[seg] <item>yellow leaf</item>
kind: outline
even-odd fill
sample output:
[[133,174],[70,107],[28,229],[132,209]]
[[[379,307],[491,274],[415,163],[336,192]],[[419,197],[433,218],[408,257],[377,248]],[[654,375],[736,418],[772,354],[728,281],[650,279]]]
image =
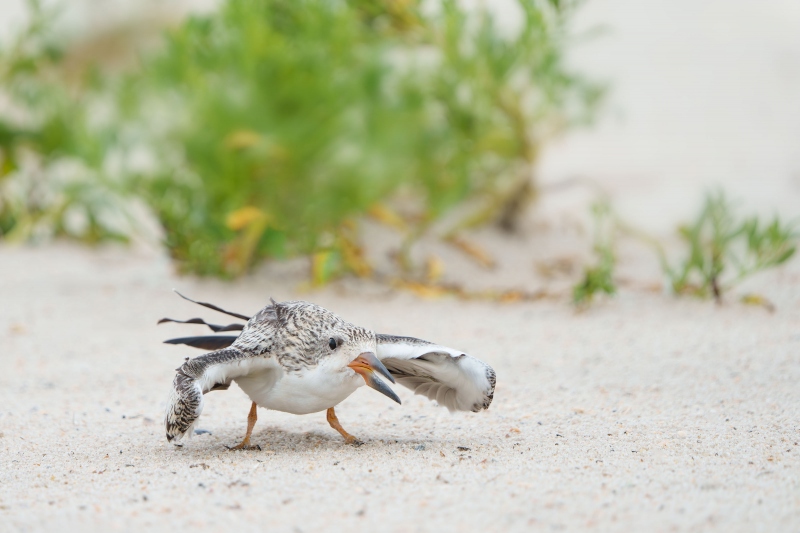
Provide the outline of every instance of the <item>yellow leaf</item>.
[[447,239],[450,244],[451,244],[478,262],[482,267],[491,269],[495,267],[495,260],[482,248],[476,244],[456,236],[452,236]]
[[345,219],[340,225],[336,233],[336,246],[341,254],[341,258],[345,268],[359,277],[369,277],[372,273],[372,268],[365,256],[363,247],[359,245],[358,236],[358,226],[352,219]]
[[525,300],[527,296],[521,292],[517,290],[510,290],[504,292],[497,296],[497,301],[504,303],[513,303]]
[[427,299],[435,299],[449,294],[449,290],[438,286],[409,281],[403,281],[398,284],[403,289],[408,290],[420,297]]
[[322,250],[311,255],[311,271],[312,277],[311,281],[313,285],[318,286],[325,285],[337,272],[338,253],[332,250]]
[[383,224],[398,230],[399,231],[407,231],[407,224],[398,214],[383,204],[377,203],[369,208],[368,215],[379,222]]
[[444,263],[438,256],[431,256],[427,259],[426,266],[426,278],[429,283],[435,283],[439,281],[444,273],[445,269]]
[[236,231],[241,230],[255,222],[264,222],[269,220],[269,216],[262,210],[253,206],[245,206],[229,214],[226,220],[226,226],[230,229]]
[[343,240],[340,245],[343,260],[348,269],[350,270],[359,277],[367,277],[371,275],[372,271],[371,265],[369,264],[364,256],[363,249],[351,242]]
[[261,239],[269,224],[270,218],[268,214],[262,210],[253,206],[246,206],[229,214],[226,220],[226,224],[229,229],[240,232],[234,240],[226,246],[223,255],[223,261],[227,272],[234,276],[242,275],[250,266],[255,256],[256,250]]
[[238,130],[231,133],[225,138],[224,143],[225,147],[232,150],[240,150],[252,147],[260,142],[263,138],[261,135],[254,131],[250,130]]
[[768,311],[773,312],[775,309],[774,305],[769,300],[762,296],[757,294],[749,293],[751,294],[746,294],[741,297],[741,302],[747,305],[752,305],[761,306],[767,309]]

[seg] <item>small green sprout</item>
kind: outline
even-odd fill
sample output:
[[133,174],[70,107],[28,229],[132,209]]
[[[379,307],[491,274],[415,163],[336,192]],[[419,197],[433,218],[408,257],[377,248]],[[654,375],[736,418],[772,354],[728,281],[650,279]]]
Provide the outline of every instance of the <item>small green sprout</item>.
[[689,248],[687,257],[676,266],[671,266],[662,252],[661,257],[663,268],[675,294],[688,294],[701,297],[712,297],[720,303],[723,294],[752,274],[785,263],[796,251],[797,234],[793,225],[782,222],[776,215],[770,223],[764,223],[755,216],[740,220],[735,217],[733,208],[721,191],[707,196],[703,209],[693,224],[679,228],[680,235]]
[[573,287],[573,302],[577,305],[586,305],[591,303],[596,294],[604,293],[613,296],[616,292],[616,285],[613,276],[616,260],[613,248],[616,230],[616,224],[609,205],[605,202],[600,202],[592,205],[592,214],[595,222],[594,233],[594,250],[597,256],[597,261],[593,266],[585,267],[583,279]]

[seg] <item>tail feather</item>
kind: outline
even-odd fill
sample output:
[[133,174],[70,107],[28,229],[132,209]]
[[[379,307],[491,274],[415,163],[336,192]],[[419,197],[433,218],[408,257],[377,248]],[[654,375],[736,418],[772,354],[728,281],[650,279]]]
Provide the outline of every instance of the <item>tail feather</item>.
[[170,344],[182,344],[197,348],[209,350],[218,350],[229,347],[236,341],[237,337],[233,336],[213,336],[205,336],[185,337],[169,339],[163,342]]

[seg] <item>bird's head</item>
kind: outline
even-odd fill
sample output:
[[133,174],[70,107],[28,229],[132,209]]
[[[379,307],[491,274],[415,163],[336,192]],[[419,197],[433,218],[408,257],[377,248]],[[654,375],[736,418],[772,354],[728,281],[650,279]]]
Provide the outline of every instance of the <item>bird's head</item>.
[[390,398],[399,404],[400,400],[396,394],[377,374],[381,375],[394,384],[396,380],[375,354],[376,348],[376,340],[374,332],[345,323],[343,323],[330,334],[327,341],[327,347],[330,352],[330,357],[343,367],[345,372],[352,372],[361,377],[367,385]]
[[[376,338],[375,333],[367,329],[355,326],[345,321],[337,315],[319,306],[305,302],[273,302],[273,306],[268,306],[255,317],[254,330],[262,329],[255,324],[269,326],[259,335],[280,339],[277,344],[286,361],[296,360],[298,365],[317,364],[338,372],[343,372],[353,377],[361,376],[367,385],[397,402],[402,403],[396,393],[376,374],[380,374],[394,384],[396,380],[376,356]],[[249,337],[251,328],[246,328],[241,337]]]

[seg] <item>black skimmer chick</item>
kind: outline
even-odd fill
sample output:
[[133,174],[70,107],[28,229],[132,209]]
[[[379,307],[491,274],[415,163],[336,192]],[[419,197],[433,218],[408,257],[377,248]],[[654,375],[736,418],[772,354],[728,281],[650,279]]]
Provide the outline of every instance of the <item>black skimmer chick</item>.
[[188,360],[177,369],[165,416],[166,436],[172,443],[192,434],[203,408],[204,395],[211,391],[228,389],[231,382],[236,382],[252,401],[245,438],[235,449],[251,448],[250,439],[257,417],[257,407],[298,414],[326,411],[329,424],[343,436],[348,444],[360,444],[359,440],[345,431],[339,423],[333,408],[364,384],[400,403],[400,399],[381,378],[398,383],[454,411],[480,411],[488,408],[492,400],[495,386],[495,372],[489,365],[460,351],[415,338],[382,334],[349,323],[330,311],[312,303],[301,301],[278,302],[273,301],[252,317],[226,311],[212,304],[195,302],[206,307],[246,320],[246,324],[215,325],[198,318],[185,321],[163,319],[158,323],[169,322],[204,324],[216,332],[242,330],[238,336],[207,336],[170,339],[167,343],[188,345],[213,351]]

